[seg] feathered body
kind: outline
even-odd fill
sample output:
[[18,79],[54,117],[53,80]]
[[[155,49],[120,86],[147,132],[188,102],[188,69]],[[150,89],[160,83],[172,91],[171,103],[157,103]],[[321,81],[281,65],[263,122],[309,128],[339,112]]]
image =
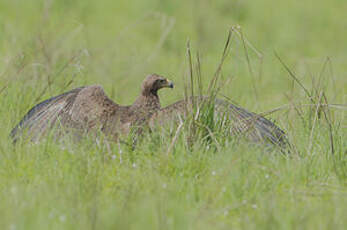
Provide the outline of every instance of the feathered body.
[[[33,141],[38,141],[55,127],[54,134],[58,137],[67,133],[72,133],[78,137],[86,133],[91,133],[99,131],[103,132],[112,140],[118,140],[119,135],[128,134],[131,128],[135,127],[138,133],[141,133],[143,127],[148,124],[152,128],[156,125],[163,125],[171,121],[177,122],[179,117],[184,118],[191,110],[192,100],[188,99],[180,101],[161,109],[159,98],[157,93],[159,89],[166,87],[172,88],[173,84],[166,79],[156,74],[152,74],[143,81],[142,86],[141,93],[132,105],[124,106],[118,104],[112,101],[105,93],[101,86],[90,86],[77,88],[65,93],[42,102],[32,108],[12,131],[11,135],[15,141],[22,136],[23,132]],[[224,100],[218,99],[214,99],[214,118],[220,121],[226,119],[232,122],[228,123],[231,136],[243,136],[253,143],[269,143],[283,147],[286,147],[288,143],[284,132],[272,122],[261,116],[234,105]],[[204,96],[195,98],[195,103],[209,98]]]

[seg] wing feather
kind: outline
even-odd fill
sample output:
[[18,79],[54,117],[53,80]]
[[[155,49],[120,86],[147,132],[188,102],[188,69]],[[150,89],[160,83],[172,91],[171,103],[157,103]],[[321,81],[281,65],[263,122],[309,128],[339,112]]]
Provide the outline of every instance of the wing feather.
[[27,136],[28,134],[32,140],[36,140],[47,133],[52,127],[58,125],[64,128],[85,129],[83,128],[92,129],[97,125],[104,122],[110,114],[114,114],[120,106],[107,97],[101,86],[90,86],[85,87],[77,88],[63,94],[53,97],[42,102],[33,107],[14,128],[11,132],[10,136],[16,141],[25,131]]
[[83,88],[77,88],[63,94],[53,97],[42,102],[38,104],[28,111],[28,112],[19,123],[15,126],[10,135],[15,141],[26,131],[26,134],[31,136],[32,140],[36,139],[47,132],[48,128],[54,125],[57,120],[58,116],[60,116],[66,105],[73,102],[77,95]]
[[[244,135],[249,138],[253,142],[264,142],[267,140],[276,145],[285,146],[288,144],[285,133],[278,127],[273,123],[267,119],[257,114],[248,111],[240,107],[234,105],[224,100],[219,99],[215,99],[215,119],[223,119],[219,121],[225,122],[226,119],[231,121],[230,127],[230,131],[232,135]],[[190,102],[186,100],[182,100],[163,108],[158,112],[151,117],[150,124],[152,128],[156,124],[163,124],[176,119],[178,115],[179,116],[186,116],[187,110],[186,109]]]

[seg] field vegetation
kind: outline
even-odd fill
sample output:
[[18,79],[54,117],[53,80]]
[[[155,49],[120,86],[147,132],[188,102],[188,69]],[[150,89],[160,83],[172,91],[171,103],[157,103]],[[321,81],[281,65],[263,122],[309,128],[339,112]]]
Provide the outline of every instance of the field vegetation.
[[[300,1],[252,0],[130,1],[92,0],[0,0],[0,186],[0,229],[258,229],[345,229],[347,225],[347,138],[346,107],[347,85],[347,2],[340,0],[304,0]],[[206,94],[213,78],[219,77],[214,89],[218,89],[217,97],[229,100],[242,107],[266,116],[285,131],[291,144],[291,154],[284,154],[277,149],[270,151],[265,147],[234,139],[212,125],[208,108],[198,122],[208,125],[195,128],[193,117],[177,133],[178,127],[166,131],[160,130],[144,135],[134,149],[125,144],[105,144],[103,137],[96,141],[88,137],[77,144],[69,140],[59,143],[48,138],[37,145],[24,140],[13,146],[9,133],[27,111],[38,102],[82,85],[100,84],[112,99],[121,104],[131,104],[139,93],[141,82],[148,73],[157,73],[167,77],[175,83],[175,89],[160,92],[161,106],[166,106],[191,94],[191,89]]]

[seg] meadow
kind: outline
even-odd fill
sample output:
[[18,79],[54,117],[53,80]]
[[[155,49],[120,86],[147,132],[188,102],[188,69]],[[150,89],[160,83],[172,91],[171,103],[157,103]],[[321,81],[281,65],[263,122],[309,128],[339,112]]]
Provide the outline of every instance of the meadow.
[[[300,1],[252,0],[131,1],[91,0],[0,0],[0,229],[251,229],[345,229],[347,225],[347,134],[346,111],[347,79],[347,1],[304,0]],[[293,149],[289,156],[277,151],[268,151],[261,147],[225,138],[219,141],[224,143],[218,149],[199,142],[189,148],[186,143],[187,129],[181,133],[172,151],[167,155],[173,137],[157,132],[146,135],[135,149],[111,144],[111,150],[101,142],[96,143],[88,138],[79,143],[67,142],[61,144],[48,139],[35,145],[24,140],[13,146],[9,133],[26,112],[38,102],[82,85],[100,84],[112,99],[121,104],[131,104],[139,93],[141,82],[148,73],[157,73],[167,77],[175,83],[175,89],[160,92],[161,106],[166,106],[184,97],[184,88],[191,68],[195,73],[200,65],[201,77],[205,89],[218,68],[229,30],[233,31],[229,49],[220,74],[222,85],[219,97],[227,97],[239,106],[266,116],[286,132]],[[193,63],[190,69],[187,47],[190,47]]]

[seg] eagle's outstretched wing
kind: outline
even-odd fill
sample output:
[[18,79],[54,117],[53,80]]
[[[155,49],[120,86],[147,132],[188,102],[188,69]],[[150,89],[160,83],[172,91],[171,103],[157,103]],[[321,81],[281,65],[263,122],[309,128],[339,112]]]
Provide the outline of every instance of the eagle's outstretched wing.
[[232,134],[239,135],[241,134],[246,136],[249,139],[254,142],[267,142],[269,141],[273,144],[282,147],[286,147],[288,143],[285,132],[282,130],[272,122],[262,116],[252,112],[250,112],[243,108],[234,105],[226,101],[219,99],[215,99],[215,109],[217,114],[222,115],[231,120],[232,120],[231,130]]
[[118,107],[120,106],[107,97],[101,86],[89,86],[74,89],[70,91],[43,101],[32,108],[15,127],[10,134],[14,141],[17,141],[19,137],[25,133],[31,140],[36,141],[49,132],[52,127],[79,130],[91,129],[107,120],[109,115],[116,115]]
[[[229,128],[232,135],[237,136],[244,136],[253,143],[267,143],[269,142],[284,148],[288,143],[285,132],[283,131],[271,121],[257,114],[248,111],[240,107],[234,105],[224,100],[219,99],[215,99],[214,106],[214,113],[215,111],[214,120],[218,119],[220,121],[226,118],[229,120],[230,127]],[[173,104],[163,108],[151,117],[150,126],[153,127],[158,124],[162,125],[178,118],[179,117],[185,117],[190,110],[191,112],[191,100],[180,100]],[[208,97],[201,97],[195,99],[200,100]]]

